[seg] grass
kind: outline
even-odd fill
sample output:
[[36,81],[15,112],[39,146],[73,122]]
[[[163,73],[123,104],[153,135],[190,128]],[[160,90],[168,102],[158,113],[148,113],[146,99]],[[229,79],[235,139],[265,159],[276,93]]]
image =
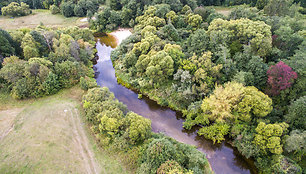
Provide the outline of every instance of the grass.
[[0,16],[0,28],[7,30],[10,30],[22,28],[34,28],[41,24],[41,23],[49,27],[55,28],[71,26],[87,26],[88,24],[87,22],[83,22],[79,21],[83,18],[75,17],[66,18],[60,14],[53,15],[49,10],[37,9],[39,10],[32,10],[32,14],[31,14],[27,16],[17,17],[13,18],[8,16]]
[[[101,148],[98,147],[94,138],[91,134],[84,118],[80,103],[83,92],[78,86],[64,90],[55,95],[37,99],[33,99],[19,102],[2,93],[0,97],[1,108],[0,115],[0,173],[115,173],[127,173],[121,163],[108,153],[104,152]],[[3,101],[7,98],[7,102]]]
[[232,8],[237,7],[235,6],[231,6],[227,7],[223,6],[208,6],[206,7],[211,7],[215,9],[216,11],[217,12],[226,16],[229,16],[230,12],[231,14]]

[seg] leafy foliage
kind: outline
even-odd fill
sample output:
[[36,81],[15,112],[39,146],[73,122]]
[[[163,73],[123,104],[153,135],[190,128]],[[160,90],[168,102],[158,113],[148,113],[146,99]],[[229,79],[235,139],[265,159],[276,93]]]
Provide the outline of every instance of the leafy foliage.
[[[199,173],[203,173],[205,171],[210,171],[207,159],[204,154],[200,152],[193,146],[183,144],[161,134],[154,134],[151,130],[151,121],[133,112],[128,112],[127,107],[116,99],[114,98],[114,94],[109,91],[107,87],[97,87],[88,90],[87,94],[83,95],[83,106],[87,118],[93,124],[92,129],[97,135],[101,141],[106,141],[105,146],[115,148],[119,148],[120,152],[125,153],[131,153],[131,149],[140,149],[135,152],[139,153],[133,161],[138,161],[138,166],[137,173],[162,173],[167,171],[176,173],[186,171]],[[175,163],[175,167],[171,166]]]
[[[56,35],[54,31],[48,28],[38,28],[34,30],[20,30],[13,38],[7,33],[3,32],[6,40],[10,40],[13,47],[10,52],[6,51],[4,53],[6,57],[3,62],[3,67],[0,71],[0,77],[4,79],[7,85],[12,87],[7,89],[11,91],[12,96],[18,99],[22,99],[32,97],[39,97],[56,93],[60,89],[73,86],[79,82],[81,76],[93,76],[93,72],[89,70],[90,66],[90,60],[93,56],[92,45],[84,40],[89,40],[93,39],[92,33],[87,31],[67,29],[57,30],[56,32],[71,34],[73,37],[64,34],[60,35]],[[19,44],[23,53],[20,57],[14,56],[7,57],[14,53]],[[74,40],[78,37],[77,41]]]
[[295,78],[296,80],[297,76],[297,73],[291,70],[293,69],[284,63],[284,62],[281,61],[275,65],[272,65],[267,72],[268,78],[268,83],[271,87],[270,95],[277,95],[279,94],[281,90],[285,90],[287,88],[291,87],[292,84]]
[[7,16],[7,15],[15,17],[16,16],[25,16],[31,14],[31,9],[30,11],[29,5],[25,4],[27,3],[21,2],[20,4],[16,2],[13,2],[8,5],[9,6],[4,7],[1,9],[2,15]]

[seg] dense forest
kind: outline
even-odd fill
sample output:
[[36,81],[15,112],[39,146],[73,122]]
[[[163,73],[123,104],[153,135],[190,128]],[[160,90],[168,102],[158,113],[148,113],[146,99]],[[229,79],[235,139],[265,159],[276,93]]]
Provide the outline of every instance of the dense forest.
[[2,63],[0,71],[0,87],[7,90],[15,99],[22,99],[32,97],[39,97],[56,93],[61,89],[73,86],[79,82],[81,77],[83,77],[83,82],[88,82],[91,87],[90,82],[93,78],[94,74],[92,68],[92,63],[91,61],[94,57],[94,38],[92,32],[88,29],[81,29],[77,27],[66,28],[59,30],[54,30],[39,25],[35,30],[27,29],[14,30],[9,32],[0,29],[0,62]]
[[[185,145],[163,135],[152,133],[150,121],[128,110],[126,106],[115,99],[113,94],[105,88],[96,88],[92,62],[95,53],[93,32],[108,32],[121,27],[133,28],[133,34],[114,50],[111,57],[115,68],[118,82],[129,88],[135,89],[162,105],[182,112],[185,118],[184,129],[191,129],[198,125],[198,134],[219,144],[227,138],[230,142],[244,157],[253,159],[260,173],[305,173],[306,165],[305,157],[306,147],[306,76],[305,72],[306,54],[306,30],[305,1],[281,0],[197,0],[120,0],[99,1],[95,0],[65,1],[55,0],[14,0],[1,2],[0,7],[3,15],[19,16],[31,14],[31,9],[50,9],[53,14],[60,13],[67,17],[74,16],[89,16],[90,30],[73,27],[55,30],[41,25],[34,29],[23,29],[8,31],[0,29],[0,88],[5,90],[17,99],[40,97],[53,94],[64,88],[70,87],[79,83],[82,89],[89,91],[83,98],[83,106],[87,118],[92,125],[93,131],[104,146],[129,154],[130,164],[137,167],[137,173],[202,173],[211,172],[205,155],[190,146]],[[228,16],[217,12],[211,5],[234,6]]]
[[[198,7],[181,3],[158,4],[144,8],[144,13],[140,16],[137,10],[132,7],[143,6],[139,2],[134,5],[124,4],[115,8],[107,8],[96,15],[97,20],[92,21],[92,27],[99,31],[108,31],[120,26],[134,26],[134,34],[124,41],[112,54],[112,58],[116,71],[118,81],[127,87],[136,89],[161,104],[183,112],[186,118],[184,126],[187,130],[196,125],[200,126],[198,134],[210,139],[215,143],[219,143],[227,137],[232,138],[232,143],[245,157],[254,159],[257,167],[264,173],[279,173],[284,172],[301,173],[305,166],[305,115],[305,53],[305,16],[301,14],[299,5],[289,1],[271,0],[261,9],[244,5],[235,7],[229,16],[225,16],[208,7]],[[121,13],[121,22],[117,16]],[[129,12],[133,15],[124,15]]]

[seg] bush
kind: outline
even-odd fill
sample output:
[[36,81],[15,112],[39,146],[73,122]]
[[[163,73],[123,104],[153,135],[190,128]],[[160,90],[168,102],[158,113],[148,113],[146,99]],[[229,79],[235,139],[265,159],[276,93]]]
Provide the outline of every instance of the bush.
[[31,9],[30,11],[29,5],[26,4],[22,2],[19,4],[15,2],[10,3],[8,6],[2,8],[2,10],[1,10],[3,15],[5,16],[9,15],[14,17],[17,16],[25,16],[31,14]]
[[128,125],[128,127],[126,131],[130,140],[133,142],[131,143],[138,143],[143,141],[148,138],[151,134],[151,120],[145,118],[135,113],[131,112],[127,114],[126,119],[126,125]]
[[168,139],[164,138],[160,139],[154,139],[148,146],[143,155],[143,159],[145,163],[147,163],[151,165],[151,172],[149,173],[153,174],[156,173],[158,168],[166,161],[175,159],[176,150],[175,149],[174,145]]
[[306,129],[306,119],[305,115],[306,111],[306,96],[304,96],[294,101],[290,104],[289,109],[287,116],[286,114],[285,117],[286,121],[290,123],[291,128],[300,129]]
[[74,8],[74,14],[79,17],[84,17],[86,15],[83,9],[80,5],[76,5]]
[[61,9],[61,14],[65,16],[65,17],[69,17],[74,16],[74,7],[75,5],[71,2],[66,2],[62,3],[60,7]]
[[157,171],[157,174],[168,174],[170,172],[175,171],[175,173],[183,173],[183,169],[176,161],[172,160],[169,160],[167,161],[160,166]]
[[97,84],[95,79],[93,78],[91,78],[87,76],[83,77],[80,78],[80,83],[81,89],[86,90],[90,89],[91,88],[97,87]]
[[59,77],[55,74],[51,72],[50,72],[46,79],[42,85],[44,89],[44,90],[47,95],[54,94],[60,89],[58,78]]
[[51,14],[56,14],[60,13],[60,8],[59,7],[55,5],[51,5],[50,8]]

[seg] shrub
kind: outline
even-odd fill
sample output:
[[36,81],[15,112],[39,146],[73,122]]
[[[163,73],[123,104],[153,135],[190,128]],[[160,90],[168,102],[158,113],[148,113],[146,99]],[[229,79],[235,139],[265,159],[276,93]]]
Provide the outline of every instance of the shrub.
[[64,17],[69,17],[74,16],[74,7],[75,5],[71,2],[65,2],[61,4],[61,7],[60,5],[62,15],[66,16]]
[[183,173],[183,169],[176,161],[172,160],[169,160],[167,161],[160,166],[157,171],[157,174],[169,174],[167,173],[174,171],[175,169],[175,173],[181,173],[181,174]]
[[135,113],[131,112],[129,112],[126,117],[126,124],[128,127],[126,131],[130,140],[133,142],[131,143],[138,143],[143,141],[149,137],[151,133],[151,120],[145,118]]
[[25,16],[31,14],[31,9],[30,11],[29,5],[26,5],[28,4],[22,2],[19,4],[15,2],[10,3],[8,6],[2,8],[2,10],[1,10],[3,15],[5,16],[10,15],[14,17],[17,16]]
[[158,167],[159,167],[166,161],[175,159],[176,150],[175,149],[174,145],[168,139],[164,138],[160,139],[154,139],[148,146],[143,155],[143,159],[145,163],[147,163],[151,165],[151,172],[152,174],[157,172]]
[[50,8],[50,10],[52,14],[56,14],[60,13],[60,8],[59,7],[55,5],[51,5]]
[[80,78],[80,83],[81,89],[86,90],[90,89],[91,88],[97,87],[97,84],[95,79],[93,78],[91,78],[87,76],[83,77]]
[[60,89],[58,78],[59,77],[55,74],[51,72],[50,72],[47,77],[45,81],[43,82],[42,87],[43,85],[44,90],[47,95],[54,94]]
[[288,114],[286,115],[285,116],[286,121],[289,122],[289,123],[292,128],[301,129],[306,129],[306,119],[305,115],[306,111],[306,96],[304,96],[294,101],[293,101],[290,105],[288,109]]

